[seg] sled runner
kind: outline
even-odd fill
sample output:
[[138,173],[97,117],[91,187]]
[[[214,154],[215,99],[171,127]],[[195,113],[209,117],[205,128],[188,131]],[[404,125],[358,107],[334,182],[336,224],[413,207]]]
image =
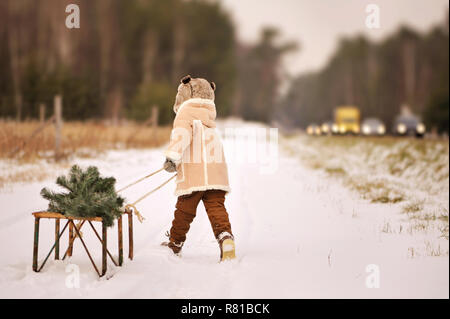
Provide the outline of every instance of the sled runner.
[[[72,256],[73,250],[73,244],[76,237],[78,236],[95,270],[100,277],[104,276],[107,270],[107,254],[115,266],[122,266],[123,262],[123,244],[122,215],[117,219],[118,231],[118,258],[117,262],[107,248],[107,229],[101,217],[89,218],[64,216],[63,214],[43,211],[33,213],[35,220],[34,235],[33,258],[33,271],[40,272],[46,263],[53,251],[55,251],[54,260],[60,260],[60,240],[66,229],[69,228],[68,246],[62,258],[63,261],[67,256]],[[40,266],[38,264],[39,232],[40,219],[55,219],[55,241],[51,249]],[[86,222],[90,225],[96,236],[102,244],[102,266],[100,272],[89,251],[86,244],[81,235],[81,228]],[[125,210],[124,214],[128,214],[128,240],[129,248],[128,259],[133,260],[133,219],[131,210]],[[100,222],[102,225],[102,236],[99,235],[92,222]],[[60,233],[60,220],[67,220],[67,222]],[[76,226],[74,221],[80,221]]]

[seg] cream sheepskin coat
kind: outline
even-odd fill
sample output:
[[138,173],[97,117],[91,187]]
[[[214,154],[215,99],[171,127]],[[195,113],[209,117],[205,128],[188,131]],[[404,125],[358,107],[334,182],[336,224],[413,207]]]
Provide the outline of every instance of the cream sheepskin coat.
[[168,148],[165,153],[166,157],[174,162],[177,166],[177,174],[175,195],[178,196],[190,194],[195,191],[213,190],[222,190],[229,192],[230,190],[228,178],[227,165],[225,161],[222,144],[220,138],[215,129],[216,110],[215,105],[213,100],[201,98],[191,98],[174,107],[176,114]]

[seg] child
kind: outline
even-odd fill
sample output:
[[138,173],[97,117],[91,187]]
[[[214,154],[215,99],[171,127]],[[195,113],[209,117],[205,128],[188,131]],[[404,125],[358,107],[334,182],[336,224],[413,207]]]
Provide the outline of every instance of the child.
[[174,106],[175,118],[169,146],[165,153],[166,159],[164,166],[168,172],[177,172],[176,187],[175,194],[178,198],[168,242],[162,244],[167,246],[179,256],[191,223],[195,217],[198,204],[202,200],[209,218],[214,234],[219,244],[221,260],[235,258],[235,245],[227,212],[224,205],[225,195],[229,190],[227,167],[223,154],[222,144],[215,130],[216,109],[214,102],[214,92],[216,87],[214,83],[201,78],[192,78],[188,75],[183,77],[179,86]]

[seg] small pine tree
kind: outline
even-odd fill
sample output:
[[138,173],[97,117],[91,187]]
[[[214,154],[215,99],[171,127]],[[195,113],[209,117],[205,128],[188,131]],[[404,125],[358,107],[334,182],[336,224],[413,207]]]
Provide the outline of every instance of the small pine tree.
[[41,194],[45,199],[49,200],[48,210],[51,211],[74,217],[102,217],[106,226],[112,226],[114,223],[114,219],[118,218],[122,213],[121,208],[124,202],[123,198],[118,196],[114,187],[116,180],[112,177],[104,178],[100,176],[97,167],[91,166],[84,171],[78,165],[73,165],[68,176],[58,176],[56,183],[69,191],[64,193],[56,193],[44,188],[41,190]]

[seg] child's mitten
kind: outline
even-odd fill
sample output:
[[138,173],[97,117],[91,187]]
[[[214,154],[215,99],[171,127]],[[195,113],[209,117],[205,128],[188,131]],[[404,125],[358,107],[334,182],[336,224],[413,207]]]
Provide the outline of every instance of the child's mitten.
[[176,171],[176,166],[174,162],[167,158],[166,159],[164,164],[164,168],[166,171],[171,173]]

